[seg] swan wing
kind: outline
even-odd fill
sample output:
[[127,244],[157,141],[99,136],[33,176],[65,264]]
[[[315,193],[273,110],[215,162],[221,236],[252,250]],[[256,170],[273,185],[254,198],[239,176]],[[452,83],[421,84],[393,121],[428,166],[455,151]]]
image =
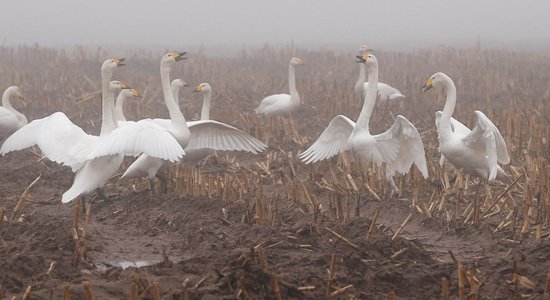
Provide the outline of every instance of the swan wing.
[[187,150],[209,148],[209,149],[233,151],[243,151],[250,152],[255,154],[263,151],[268,147],[266,145],[246,132],[224,123],[212,120],[202,120],[187,122],[191,135],[189,143],[185,149]]
[[427,178],[428,174],[424,149],[421,137],[414,125],[408,121],[405,117],[398,115],[392,127],[383,133],[373,136],[376,141],[376,146],[381,158],[386,165],[386,176],[393,176],[396,172],[404,174],[408,172],[413,163],[415,164],[425,178]]
[[349,148],[348,140],[355,126],[355,122],[343,115],[335,116],[316,141],[306,150],[300,154],[300,159],[307,164],[330,158]]
[[81,128],[76,125],[62,112],[57,112],[47,117],[35,120],[24,126],[14,133],[5,141],[0,150],[1,154],[3,155],[9,152],[19,150],[37,145],[45,156],[52,161],[71,167],[75,171],[81,167],[87,159],[90,152],[98,137],[85,133]]
[[168,129],[162,127],[149,118],[135,122],[129,122],[127,125],[117,128],[107,135],[100,137],[90,158],[94,158],[99,157],[117,154],[121,154],[135,156],[141,153],[145,153],[150,156],[174,162],[182,158],[184,154],[184,150]]
[[497,161],[506,164],[510,161],[506,145],[503,138],[498,129],[486,115],[480,111],[475,111],[476,117],[476,124],[472,131],[463,139],[466,146],[478,152],[483,153],[487,156],[489,171],[488,181],[490,181],[495,179],[497,175],[498,167]]

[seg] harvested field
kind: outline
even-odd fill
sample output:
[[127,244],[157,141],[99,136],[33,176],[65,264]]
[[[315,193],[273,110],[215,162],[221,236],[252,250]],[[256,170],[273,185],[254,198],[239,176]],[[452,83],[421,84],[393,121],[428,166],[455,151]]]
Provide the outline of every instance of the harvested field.
[[[151,195],[147,179],[119,182],[116,175],[104,189],[109,201],[96,196],[87,206],[79,201],[60,205],[61,194],[72,184],[72,171],[42,158],[38,148],[8,154],[0,159],[0,299],[184,299],[419,299],[508,299],[550,299],[550,61],[545,54],[499,50],[439,48],[408,53],[376,52],[380,65],[380,79],[391,84],[408,97],[404,101],[375,108],[372,129],[375,133],[388,129],[397,114],[403,114],[419,129],[425,146],[430,177],[425,181],[417,170],[396,178],[402,194],[388,199],[389,190],[382,167],[360,165],[354,157],[345,154],[313,165],[304,165],[296,156],[313,142],[337,113],[357,119],[361,102],[352,95],[358,72],[353,53],[267,48],[243,51],[234,57],[209,57],[200,52],[189,52],[189,60],[176,67],[171,78],[182,78],[193,86],[208,81],[213,89],[211,117],[245,130],[269,145],[269,150],[258,155],[220,152],[200,165],[170,165],[161,172],[170,179],[163,193]],[[67,52],[37,47],[4,48],[0,48],[0,88],[18,84],[28,101],[24,104],[14,103],[31,121],[60,110],[89,133],[99,133],[101,111],[99,69],[102,60],[117,54],[77,49]],[[503,168],[514,180],[513,184],[494,182],[485,186],[476,178],[457,172],[449,163],[440,169],[433,113],[443,107],[444,95],[440,92],[422,94],[419,87],[436,70],[451,74],[458,88],[458,101],[454,116],[470,127],[474,122],[473,110],[481,110],[498,126],[507,143],[512,162]],[[127,103],[126,112],[130,119],[165,116],[158,70],[159,53],[138,52],[126,54],[128,65],[115,71],[114,78],[136,88],[145,96],[139,101]],[[297,70],[297,87],[304,103],[292,117],[264,119],[252,113],[262,97],[287,90],[287,62],[294,55],[303,59],[308,66]],[[201,97],[185,90],[181,106],[189,120],[198,118]],[[134,158],[127,157],[121,172]]]

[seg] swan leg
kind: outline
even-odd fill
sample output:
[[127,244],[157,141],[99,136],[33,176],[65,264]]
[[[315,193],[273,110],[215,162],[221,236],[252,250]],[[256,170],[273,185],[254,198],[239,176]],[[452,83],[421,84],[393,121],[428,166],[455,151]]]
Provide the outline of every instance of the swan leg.
[[96,192],[101,199],[107,202],[111,200],[110,199],[104,192],[102,188],[98,188],[97,187]]
[[158,178],[160,185],[160,191],[164,192],[162,193],[167,193],[168,187],[168,179],[167,177],[163,175],[159,173],[156,174],[157,179]]
[[395,183],[393,176],[388,178],[388,183],[389,181],[391,191],[390,192],[389,198],[393,197],[394,194],[397,195],[401,194],[399,189]]

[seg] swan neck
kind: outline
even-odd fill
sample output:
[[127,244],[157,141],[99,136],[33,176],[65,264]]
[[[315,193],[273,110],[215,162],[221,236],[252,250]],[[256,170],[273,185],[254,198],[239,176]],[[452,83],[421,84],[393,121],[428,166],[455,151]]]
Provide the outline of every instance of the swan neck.
[[365,64],[363,63],[358,63],[359,69],[359,76],[357,81],[355,85],[355,92],[360,96],[362,96],[363,88],[364,88],[365,76]]
[[369,126],[370,118],[374,108],[377,99],[378,71],[376,63],[374,66],[368,69],[368,82],[364,100],[364,103],[354,130],[364,130],[369,131]]
[[295,68],[291,63],[289,66],[289,87],[291,99],[294,101],[298,101],[299,103],[299,96],[298,92],[296,88],[295,75]]
[[180,87],[176,86],[173,86],[171,87],[174,100],[176,104],[179,108],[179,93]]
[[171,121],[173,126],[179,129],[188,130],[185,119],[174,98],[172,90],[170,84],[170,77],[169,79],[170,68],[165,66],[161,65],[161,81],[165,103],[168,109]]
[[124,114],[124,110],[123,110],[125,99],[126,101],[126,96],[123,95],[125,94],[121,92],[117,98],[116,100],[114,118],[115,116],[115,123],[119,121],[125,121],[127,120]]
[[114,130],[116,126],[115,125],[113,117],[114,103],[114,92],[110,92],[109,86],[112,76],[112,70],[103,70],[103,68],[101,72],[102,84],[102,120],[100,136],[107,134]]
[[440,132],[451,132],[451,126],[450,119],[454,111],[456,103],[456,98],[457,96],[456,91],[456,87],[454,83],[450,78],[446,78],[444,86],[446,93],[446,101],[441,115],[440,124],[439,128]]
[[2,106],[12,111],[16,111],[11,104],[10,100],[12,93],[8,91],[5,91],[2,96]]
[[210,102],[211,102],[212,92],[211,90],[208,90],[204,92],[203,103],[201,111],[201,120],[209,120]]

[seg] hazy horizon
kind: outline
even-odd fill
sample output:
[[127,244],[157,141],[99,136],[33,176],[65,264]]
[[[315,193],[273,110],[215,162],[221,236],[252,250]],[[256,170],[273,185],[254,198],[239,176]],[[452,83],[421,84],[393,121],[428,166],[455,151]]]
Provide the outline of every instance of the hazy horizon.
[[222,45],[231,48],[253,47],[265,44],[278,45],[293,43],[299,48],[320,47],[336,50],[341,50],[367,43],[371,48],[398,49],[424,48],[439,45],[459,47],[470,47],[479,42],[485,47],[544,50],[550,49],[550,36],[546,31],[550,26],[550,18],[545,17],[550,8],[550,2],[532,1],[519,3],[511,0],[465,1],[452,1],[432,0],[406,1],[390,0],[379,3],[369,3],[365,1],[288,0],[268,1],[244,0],[232,3],[220,0],[194,1],[158,1],[134,0],[77,2],[68,0],[36,1],[12,1],[0,0],[0,5],[7,14],[0,18],[0,25],[3,29],[0,38],[1,45],[10,46],[25,44],[37,44],[48,47],[65,48],[79,45],[109,49],[128,48],[160,49],[169,48],[173,49],[203,46],[210,51]]

